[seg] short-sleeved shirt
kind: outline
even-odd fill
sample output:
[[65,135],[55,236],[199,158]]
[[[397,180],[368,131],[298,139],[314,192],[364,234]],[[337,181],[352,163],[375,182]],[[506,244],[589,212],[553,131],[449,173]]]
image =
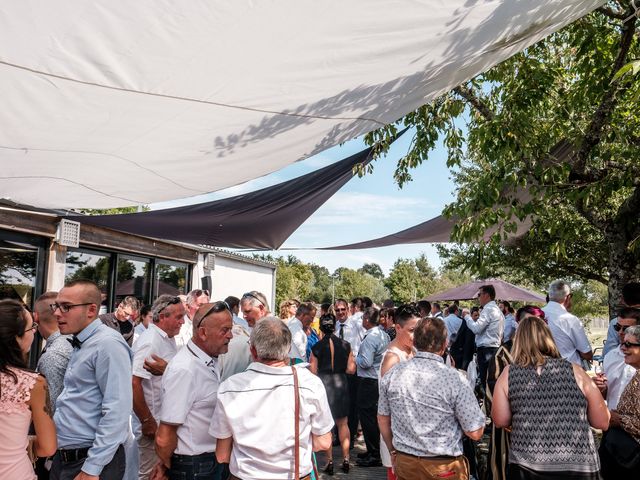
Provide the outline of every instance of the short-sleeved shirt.
[[625,388],[636,373],[636,369],[630,365],[626,364],[624,360],[624,356],[619,346],[606,354],[604,358],[603,364],[608,386],[607,391],[607,405],[610,410],[616,409],[621,396]]
[[581,359],[579,352],[586,353],[591,351],[591,347],[583,325],[577,317],[568,312],[564,306],[556,302],[550,301],[543,309],[550,330],[557,345],[560,355],[564,358],[575,364],[581,365]]
[[462,440],[464,433],[477,430],[485,425],[485,416],[480,409],[469,382],[457,370],[444,364],[442,357],[431,353],[418,351],[414,358],[395,366],[380,381],[380,393],[377,414],[390,416],[393,436],[393,446],[400,452],[422,457],[445,456],[458,456],[463,454]]
[[[294,415],[295,411],[293,379],[291,367],[273,367],[253,362],[246,371],[230,377],[221,384],[218,394],[218,406],[211,422],[210,433],[218,439],[233,437],[233,445],[230,463],[230,472],[243,480],[290,479],[293,468],[295,437]],[[330,431],[334,425],[323,384],[320,379],[305,368],[294,367],[298,372],[300,403],[299,432],[300,444],[300,477],[311,473],[312,440],[311,434],[322,435]]]
[[177,430],[177,447],[173,453],[192,456],[215,451],[216,442],[214,437],[209,434],[209,424],[216,408],[219,379],[217,360],[211,357],[189,340],[185,347],[180,349],[168,365],[162,379],[162,388],[163,392],[160,422],[179,426]]
[[154,418],[157,420],[160,414],[160,409],[162,402],[162,376],[153,375],[144,368],[144,361],[151,358],[152,354],[157,356],[168,362],[173,359],[177,352],[177,347],[174,338],[169,338],[166,332],[165,332],[156,325],[152,323],[139,337],[134,344],[133,353],[133,365],[132,369],[133,375],[142,379],[142,385],[145,401]]

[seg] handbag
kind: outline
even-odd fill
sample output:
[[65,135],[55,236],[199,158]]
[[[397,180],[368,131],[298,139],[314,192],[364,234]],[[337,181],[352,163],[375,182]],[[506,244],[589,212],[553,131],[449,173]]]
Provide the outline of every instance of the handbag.
[[640,466],[640,444],[627,432],[623,428],[613,427],[607,431],[602,441],[602,445],[615,460],[619,465],[626,469],[633,469]]

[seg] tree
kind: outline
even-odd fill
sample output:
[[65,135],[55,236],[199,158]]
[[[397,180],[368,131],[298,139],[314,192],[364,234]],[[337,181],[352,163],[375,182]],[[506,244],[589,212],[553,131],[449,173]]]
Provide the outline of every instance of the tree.
[[[445,208],[445,214],[458,220],[451,238],[466,245],[451,250],[452,267],[464,266],[474,273],[501,269],[500,260],[521,274],[591,279],[607,283],[610,309],[619,301],[621,287],[627,282],[640,279],[640,151],[640,112],[634,99],[638,98],[640,84],[633,75],[615,75],[629,60],[640,57],[638,21],[630,4],[611,0],[604,6],[408,115],[400,123],[417,129],[409,154],[398,162],[394,176],[401,186],[411,178],[410,171],[426,160],[440,140],[448,150],[448,162],[458,189],[456,200]],[[398,125],[391,125],[367,135],[367,143],[376,145],[376,152],[385,152]],[[531,221],[531,229],[521,239],[505,242],[522,221]],[[479,241],[488,232],[493,232],[488,242]]]
[[381,267],[376,263],[365,263],[358,271],[361,273],[368,274],[380,280],[384,279],[384,273]]
[[301,301],[307,300],[313,287],[314,276],[310,267],[293,255],[290,255],[286,258],[281,258],[276,259],[277,266],[276,285],[276,305],[274,305],[272,310],[276,315],[278,312],[277,306],[281,301],[289,299],[297,299]]
[[369,296],[375,303],[381,303],[384,299],[388,298],[389,292],[385,287],[382,281],[367,273],[362,273],[361,269],[357,270],[342,267],[336,270],[334,277],[337,279],[335,283],[336,294],[336,298],[346,298],[348,301],[356,297]]
[[400,258],[396,261],[388,277],[385,281],[385,285],[389,290],[392,298],[396,301],[401,303],[412,302],[420,299],[431,293],[435,292],[437,284],[436,279],[436,272],[429,266],[426,256],[422,255],[416,260]]

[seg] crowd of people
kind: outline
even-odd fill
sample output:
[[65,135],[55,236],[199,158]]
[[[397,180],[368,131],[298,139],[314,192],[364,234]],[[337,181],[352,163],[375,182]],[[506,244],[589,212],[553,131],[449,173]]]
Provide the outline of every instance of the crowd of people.
[[[366,448],[355,462],[360,468],[386,466],[388,479],[479,478],[474,444],[485,435],[491,440],[485,479],[605,479],[636,478],[640,469],[640,283],[630,283],[623,288],[618,315],[610,322],[603,368],[586,373],[594,354],[581,321],[571,313],[572,299],[569,283],[560,280],[550,283],[547,304],[542,308],[526,305],[516,311],[508,301],[498,301],[492,285],[480,286],[476,307],[424,301],[396,306],[390,300],[378,307],[368,298],[338,299],[330,305],[285,300],[274,317],[265,294],[255,291],[211,303],[208,291],[196,289],[183,296],[162,295],[145,307],[134,297],[123,297],[113,313],[100,312],[102,294],[96,284],[80,279],[39,297],[31,310],[16,300],[0,300],[0,480],[74,480],[319,479],[318,468],[331,476],[338,467],[347,474],[351,468],[350,453],[361,430]],[[36,329],[45,341],[35,372],[26,368]],[[315,452],[325,452],[326,463],[319,466]],[[341,456],[334,464],[333,446],[337,446]]]

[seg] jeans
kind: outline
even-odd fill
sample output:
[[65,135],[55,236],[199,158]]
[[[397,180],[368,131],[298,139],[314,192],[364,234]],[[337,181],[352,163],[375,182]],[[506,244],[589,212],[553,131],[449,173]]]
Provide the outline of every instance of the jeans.
[[[486,389],[487,383],[487,377],[488,369],[490,362],[492,362],[499,347],[477,347],[477,362],[480,380],[481,380],[482,389]],[[495,384],[495,380],[492,380],[490,386],[489,386],[492,392]]]
[[362,428],[367,451],[371,456],[380,457],[380,433],[377,421],[377,417],[379,393],[378,383],[377,379],[371,378],[359,378],[358,401],[358,413]]
[[200,455],[192,456],[174,454],[171,458],[171,467],[168,473],[169,480],[223,480],[222,477],[223,466],[217,462],[214,452],[209,452]]
[[[50,474],[50,480],[73,480],[80,472],[84,463],[85,459],[69,462],[63,462],[61,458],[60,453],[56,453],[53,458],[53,462]],[[111,461],[103,469],[99,477],[102,480],[122,480],[125,472],[125,454],[123,446],[120,445]]]

